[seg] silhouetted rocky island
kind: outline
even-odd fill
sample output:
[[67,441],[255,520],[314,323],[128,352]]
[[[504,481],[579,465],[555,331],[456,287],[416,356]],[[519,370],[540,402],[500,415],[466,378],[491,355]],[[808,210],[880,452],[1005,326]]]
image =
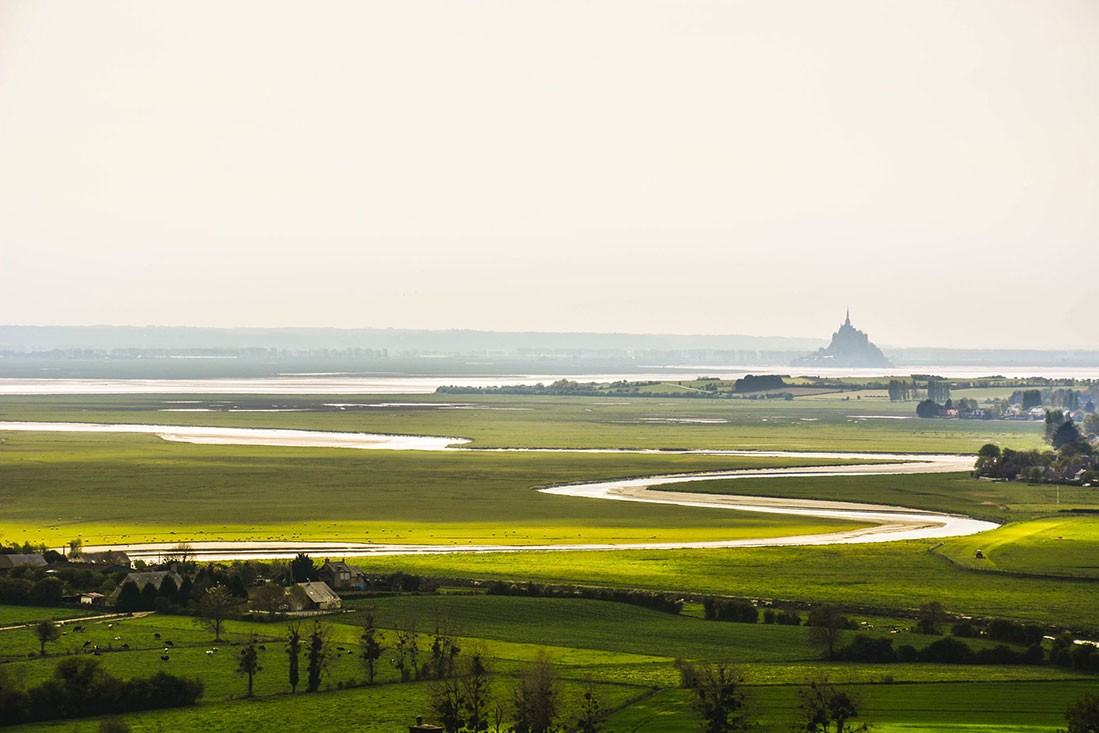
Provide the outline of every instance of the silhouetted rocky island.
[[852,326],[848,310],[846,319],[837,332],[833,334],[831,342],[827,348],[822,348],[811,354],[799,358],[792,362],[792,366],[818,366],[863,368],[884,367],[894,366],[875,345],[869,341],[868,335]]

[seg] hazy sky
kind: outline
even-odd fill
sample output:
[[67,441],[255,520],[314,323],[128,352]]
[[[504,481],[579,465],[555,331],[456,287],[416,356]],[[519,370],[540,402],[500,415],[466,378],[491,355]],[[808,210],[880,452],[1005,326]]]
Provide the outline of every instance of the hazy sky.
[[1099,3],[1025,0],[730,2],[518,2],[196,2],[3,0],[0,4],[0,323],[394,327],[714,333],[827,337],[850,304],[856,325],[892,345],[1099,348],[1096,308],[1099,271]]

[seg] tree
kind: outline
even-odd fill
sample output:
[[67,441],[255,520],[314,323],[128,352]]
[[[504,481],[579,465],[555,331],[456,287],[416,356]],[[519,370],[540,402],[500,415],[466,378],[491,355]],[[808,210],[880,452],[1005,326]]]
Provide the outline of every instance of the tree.
[[513,733],[550,733],[557,730],[557,719],[559,701],[558,683],[554,669],[548,656],[543,652],[539,652],[535,659],[518,673],[513,690],[514,722],[511,729]]
[[287,642],[286,651],[288,655],[289,667],[289,680],[292,690],[292,694],[296,692],[296,688],[300,681],[299,672],[299,663],[302,640],[300,623],[295,622],[289,625],[287,631]]
[[930,399],[918,402],[916,409],[917,416],[921,418],[933,418],[938,417],[941,406],[936,402]]
[[214,585],[206,589],[200,597],[197,604],[195,622],[203,628],[214,633],[216,641],[221,642],[220,635],[225,620],[233,617],[239,612],[239,603],[224,585]]
[[444,729],[450,733],[465,731],[469,733],[482,733],[488,730],[491,701],[489,690],[490,674],[484,659],[484,649],[478,649],[468,656],[457,658],[447,674],[434,683],[431,692],[432,707]]
[[1099,414],[1097,414],[1093,411],[1085,415],[1083,425],[1084,432],[1089,435],[1099,435]]
[[394,667],[399,671],[402,683],[408,681],[414,676],[417,681],[420,677],[418,662],[419,645],[415,619],[411,620],[405,625],[397,630],[397,636],[394,648],[396,656],[392,661]]
[[315,621],[310,633],[307,651],[307,692],[316,692],[319,688],[321,679],[327,668],[330,654],[328,642],[330,637],[329,628]]
[[251,638],[241,651],[237,669],[238,673],[247,676],[248,686],[247,697],[253,697],[253,684],[254,676],[262,669],[259,664],[256,640],[254,633]]
[[376,664],[383,652],[383,648],[380,638],[380,634],[375,622],[374,608],[370,607],[365,614],[360,641],[360,657],[366,669],[368,685],[375,682]]
[[141,596],[141,592],[137,587],[137,583],[132,582],[124,582],[119,589],[119,593],[115,601],[115,607],[117,611],[127,613],[140,610],[142,601]]
[[430,662],[429,673],[433,679],[442,679],[452,675],[455,661],[460,651],[454,639],[448,632],[446,622],[436,618],[435,628],[430,651]]
[[1088,692],[1069,706],[1065,713],[1065,718],[1068,723],[1067,733],[1099,733],[1099,697],[1094,693]]
[[46,643],[55,641],[59,639],[61,634],[60,626],[52,620],[44,620],[35,625],[34,630],[35,635],[40,644],[40,655],[44,657],[46,654],[45,647]]
[[847,621],[838,607],[831,604],[826,604],[811,610],[808,619],[810,642],[821,649],[826,659],[833,659],[842,637]]
[[1076,426],[1074,421],[1070,418],[1057,427],[1052,434],[1051,441],[1054,449],[1060,449],[1065,446],[1073,445],[1081,441],[1081,436]]
[[1025,411],[1042,405],[1042,400],[1041,391],[1037,389],[1023,390],[1021,396],[1021,408]]
[[278,616],[290,609],[290,599],[285,588],[276,583],[267,583],[254,591],[251,596],[251,604],[254,610],[274,616]]
[[40,605],[55,605],[61,602],[65,589],[64,583],[59,578],[53,577],[46,577],[34,583],[30,590],[29,599],[33,604]]
[[1000,447],[991,443],[987,443],[980,448],[978,452],[978,459],[974,468],[979,472],[988,467],[993,466],[998,462],[1002,454]]
[[290,563],[290,569],[292,578],[295,583],[318,580],[318,571],[312,559],[306,553],[298,553]]
[[917,625],[917,629],[924,634],[942,634],[942,625],[945,619],[946,615],[941,603],[935,601],[931,601],[921,606],[918,612]]
[[744,694],[742,690],[743,676],[733,665],[726,661],[721,661],[696,668],[694,708],[702,718],[702,728],[705,733],[729,733],[749,730],[752,726],[745,714]]
[[466,730],[476,733],[480,733],[488,730],[490,709],[492,700],[489,688],[491,674],[486,662],[484,648],[474,650],[464,660],[460,677],[462,697],[461,704],[461,711],[464,718]]
[[832,684],[825,678],[812,682],[800,692],[801,704],[797,729],[809,733],[853,733],[870,730],[867,724],[849,725],[849,721],[859,716],[861,704],[851,693]]
[[151,582],[147,582],[141,590],[140,610],[145,611],[150,611],[155,610],[157,600],[159,596],[157,586]]

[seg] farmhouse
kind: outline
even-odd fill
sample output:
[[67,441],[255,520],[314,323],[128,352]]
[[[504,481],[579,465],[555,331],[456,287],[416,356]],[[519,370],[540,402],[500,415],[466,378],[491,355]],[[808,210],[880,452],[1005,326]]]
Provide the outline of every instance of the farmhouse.
[[320,578],[334,590],[363,590],[367,587],[365,575],[359,568],[351,566],[342,561],[326,561],[319,571]]
[[111,605],[115,605],[124,585],[135,584],[139,592],[143,590],[147,585],[151,585],[159,592],[166,578],[171,577],[177,588],[181,586],[183,579],[178,573],[167,571],[149,571],[145,572],[130,572],[112,593],[109,599]]
[[293,587],[292,594],[295,604],[299,610],[336,610],[342,607],[342,600],[325,582],[316,581],[299,583]]
[[47,562],[42,554],[0,554],[0,576],[17,567],[28,567],[35,568],[47,566]]
[[71,554],[68,559],[69,563],[76,564],[89,565],[93,569],[105,572],[129,572],[132,568],[132,561],[124,551],[104,551],[102,552],[83,552]]

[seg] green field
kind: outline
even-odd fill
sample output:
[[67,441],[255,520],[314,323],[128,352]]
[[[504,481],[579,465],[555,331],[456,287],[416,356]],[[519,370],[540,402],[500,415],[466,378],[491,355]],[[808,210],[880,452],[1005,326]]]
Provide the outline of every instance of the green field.
[[[374,606],[387,640],[413,617],[422,633],[444,618],[464,648],[484,648],[497,672],[496,690],[505,695],[513,673],[539,650],[552,654],[571,716],[583,682],[591,678],[610,712],[607,731],[685,731],[698,726],[673,661],[731,658],[745,669],[751,699],[766,730],[786,730],[796,711],[798,687],[820,673],[855,684],[876,731],[1054,731],[1067,704],[1099,683],[1060,668],[913,664],[873,665],[819,661],[805,628],[704,622],[693,605],[681,617],[600,601],[475,595],[414,595],[349,601],[348,612],[330,618],[339,653],[320,694],[289,696],[280,623],[230,622],[220,653],[210,655],[211,637],[185,617],[157,615],[89,625],[83,634],[67,630],[43,661],[29,629],[0,631],[0,670],[29,685],[48,677],[58,654],[82,651],[85,640],[111,650],[99,658],[113,673],[126,678],[162,669],[204,678],[208,694],[196,708],[128,715],[135,731],[236,731],[275,726],[285,732],[345,729],[351,709],[359,731],[397,731],[428,710],[430,683],[397,684],[397,671],[382,664],[377,688],[339,689],[360,684],[364,673],[353,651],[364,606]],[[558,483],[724,469],[829,464],[835,460],[659,454],[448,451],[442,453],[193,445],[140,435],[32,433],[0,431],[0,540],[61,543],[79,536],[84,542],[301,539],[440,544],[476,542],[521,544],[729,539],[816,533],[851,528],[853,523],[719,510],[578,499],[540,494],[533,488]],[[1007,524],[991,533],[947,541],[776,548],[378,557],[357,561],[369,575],[397,571],[470,581],[501,579],[651,589],[684,595],[715,594],[801,604],[836,602],[902,643],[923,646],[930,638],[906,632],[912,610],[932,600],[954,613],[997,616],[1099,632],[1093,603],[1099,520],[1058,510],[1099,508],[1099,495],[1088,489],[977,481],[963,474],[744,479],[695,482],[681,490],[881,503],[961,513]],[[990,440],[1016,449],[1040,446],[1040,423],[914,419],[912,403],[892,404],[879,393],[865,391],[781,400],[621,399],[490,396],[86,396],[0,398],[0,420],[81,421],[284,428],[461,436],[479,447],[735,448],[888,452],[971,452]],[[266,646],[254,700],[242,700],[244,681],[235,671],[234,647],[255,632]],[[68,612],[0,606],[0,626]],[[25,726],[26,730],[95,731],[95,721]],[[415,403],[398,407],[330,407],[371,403]],[[161,661],[163,639],[175,642],[167,663]]]
[[[102,422],[305,429],[455,436],[471,439],[473,447],[578,447],[940,452],[973,452],[989,441],[1021,448],[1039,447],[1042,430],[1040,422],[957,420],[922,420],[915,418],[915,403],[891,403],[879,392],[818,395],[789,401],[634,398],[538,397],[495,395],[334,396],[260,395],[218,396],[187,395],[37,396],[0,396],[0,420]],[[404,405],[396,407],[327,407],[333,405]],[[229,410],[271,410],[292,410],[283,412],[233,412]],[[206,412],[177,412],[181,410],[211,409]]]
[[306,539],[435,544],[466,543],[525,544],[729,539],[816,533],[858,527],[858,523],[811,518],[767,517],[757,513],[578,499],[537,493],[534,487],[588,480],[727,469],[822,464],[830,460],[696,455],[435,452],[191,445],[141,435],[8,432],[0,449],[0,539],[60,544],[79,536],[85,543],[142,541]]
[[[825,477],[781,477],[724,479],[654,487],[661,491],[827,499],[903,506],[940,512],[962,514],[996,522],[1018,522],[1075,509],[1099,510],[1099,490],[1073,486],[1033,485],[1022,482],[997,482],[972,479],[967,473],[952,474],[860,476],[845,477],[841,480]],[[1088,521],[1080,516],[1064,517],[1050,521],[1086,527]],[[1079,536],[1087,540],[1096,539],[1092,533],[1085,532]]]
[[[972,537],[956,538],[945,542],[938,552],[960,566],[980,571],[999,572],[1092,579],[1099,579],[1099,555],[1094,551],[1099,545],[1099,517],[1091,516],[1061,516],[1014,523],[997,530]],[[983,557],[976,557],[979,549]]]
[[[606,730],[692,730],[697,724],[685,691],[677,689],[676,657],[703,660],[737,658],[746,676],[748,697],[757,716],[770,729],[782,729],[796,713],[798,685],[820,674],[855,683],[867,718],[879,725],[932,726],[981,723],[993,730],[1033,726],[1035,730],[1052,730],[1066,704],[1096,682],[1055,668],[909,664],[882,665],[822,663],[808,641],[807,628],[713,622],[605,602],[574,599],[417,595],[357,601],[353,606],[374,608],[387,645],[393,644],[393,628],[416,622],[425,656],[435,622],[442,620],[464,649],[480,648],[492,662],[496,695],[506,697],[511,674],[541,649],[550,653],[563,684],[564,717],[571,715],[585,680],[591,680],[610,716]],[[208,729],[227,732],[278,719],[280,730],[336,729],[347,705],[361,710],[355,724],[368,731],[391,730],[428,711],[431,683],[400,683],[383,656],[377,688],[338,689],[360,684],[365,673],[354,653],[361,613],[353,612],[327,617],[337,654],[319,694],[289,696],[283,640],[286,624],[230,622],[215,655],[210,634],[183,617],[160,616],[87,623],[86,633],[71,632],[50,647],[50,658],[36,658],[37,643],[28,630],[0,632],[0,669],[32,685],[48,676],[58,654],[79,653],[84,641],[112,648],[98,659],[110,673],[126,678],[162,668],[184,676],[200,676],[206,682],[206,697],[198,707],[126,716],[136,731]],[[254,632],[264,645],[254,700],[242,700],[245,680],[235,672],[235,649]],[[93,730],[92,723],[26,725],[19,730]],[[893,643],[923,646],[936,638],[901,632]],[[886,635],[890,619],[873,618],[881,631],[868,633]],[[173,640],[168,661],[160,661],[164,640]]]

